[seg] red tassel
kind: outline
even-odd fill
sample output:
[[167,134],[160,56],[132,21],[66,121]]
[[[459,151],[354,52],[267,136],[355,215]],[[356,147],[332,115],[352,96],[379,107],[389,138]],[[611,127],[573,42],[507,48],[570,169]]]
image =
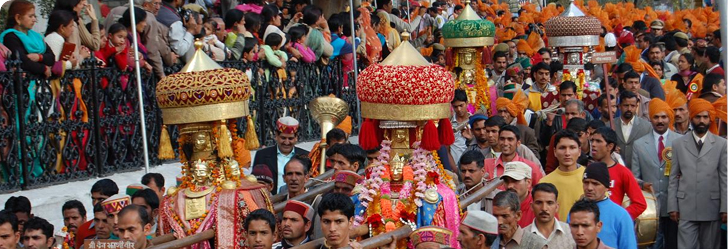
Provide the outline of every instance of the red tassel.
[[447,49],[446,49],[445,53],[446,65],[454,65],[453,51],[454,50],[449,48]]
[[422,142],[420,146],[424,149],[430,151],[434,150],[438,150],[440,148],[440,144],[438,136],[438,131],[432,120],[429,120],[424,127],[424,130],[422,136]]
[[453,130],[452,125],[449,119],[441,119],[439,122],[438,128],[439,136],[440,143],[444,145],[448,145],[448,146],[453,144],[455,139]]
[[359,144],[364,150],[368,150],[375,149],[379,144],[377,141],[377,136],[375,127],[374,122],[370,119],[366,119],[362,124],[359,134]]
[[380,145],[384,138],[384,130],[379,128],[380,126],[380,120],[374,119],[370,119],[370,120],[372,123],[375,131],[377,143],[377,147],[378,146]]
[[479,49],[482,51],[481,56],[482,62],[481,60],[481,65],[488,65],[492,64],[492,52],[491,50],[492,46],[490,47],[486,47],[482,49]]

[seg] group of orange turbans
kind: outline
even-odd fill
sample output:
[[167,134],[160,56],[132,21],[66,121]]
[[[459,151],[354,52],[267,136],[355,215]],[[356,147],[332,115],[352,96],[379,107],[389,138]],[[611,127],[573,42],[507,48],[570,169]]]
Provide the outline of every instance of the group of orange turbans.
[[[691,38],[704,39],[720,28],[719,13],[712,8],[708,7],[670,11],[658,11],[650,7],[639,8],[632,3],[608,3],[601,5],[595,0],[586,1],[578,0],[573,3],[580,8],[585,14],[596,17],[600,22],[605,33],[613,33],[617,39],[616,45],[620,62],[629,63],[637,73],[645,73],[653,77],[660,79],[650,64],[641,58],[643,50],[634,45],[634,34],[626,29],[639,20],[647,24],[659,23],[666,30],[680,31],[686,34]],[[495,39],[496,44],[490,48],[491,52],[500,51],[508,52],[509,46],[503,43],[510,41],[515,41],[517,52],[530,58],[530,63],[512,63],[525,70],[541,61],[541,56],[537,53],[538,49],[549,47],[544,25],[547,20],[559,15],[565,10],[564,6],[551,3],[543,7],[537,5],[536,1],[522,5],[517,13],[513,13],[507,1],[483,0],[471,1],[471,5],[482,18],[492,21],[496,27]],[[516,94],[512,96],[502,96],[496,100],[496,108],[501,109],[505,108],[512,116],[517,117],[517,123],[525,124],[524,112],[529,106],[528,97],[522,94]],[[687,100],[682,92],[675,90],[675,83],[668,80],[663,85],[666,95],[681,96],[666,100],[672,106],[677,106],[685,104]],[[595,52],[603,52],[607,49],[604,36],[601,36],[599,45],[595,47]],[[429,56],[432,52],[432,47],[423,47],[419,49],[424,56]],[[725,111],[725,100],[713,104]],[[465,0],[455,0],[453,4],[465,6]],[[650,109],[667,107],[669,105],[650,105]],[[428,1],[420,1],[420,6],[428,6]],[[490,62],[491,58],[483,58],[483,62]],[[695,105],[703,105],[702,101],[697,101]],[[488,56],[493,53],[484,53],[484,57]],[[531,30],[530,35],[526,30]],[[532,79],[524,79],[525,82]]]

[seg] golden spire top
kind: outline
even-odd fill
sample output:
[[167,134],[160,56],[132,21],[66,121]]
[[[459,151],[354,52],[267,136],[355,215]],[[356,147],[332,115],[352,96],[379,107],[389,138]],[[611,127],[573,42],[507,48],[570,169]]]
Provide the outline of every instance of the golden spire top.
[[401,38],[402,42],[408,42],[410,38],[410,34],[405,28],[404,32],[401,33]]
[[431,65],[420,53],[417,49],[413,47],[409,41],[410,37],[410,33],[405,30],[401,35],[402,40],[399,46],[392,50],[389,56],[386,57],[379,65],[402,66],[426,66]]
[[477,12],[472,8],[470,2],[472,1],[467,0],[462,12],[460,13],[456,19],[457,20],[481,20],[480,16],[478,16]]
[[[206,54],[203,50],[204,42],[197,38],[194,44],[195,48],[195,52],[190,61],[184,66],[180,72],[195,72],[211,70],[218,69],[222,69],[222,67],[220,66]],[[185,55],[179,55],[183,57]]]

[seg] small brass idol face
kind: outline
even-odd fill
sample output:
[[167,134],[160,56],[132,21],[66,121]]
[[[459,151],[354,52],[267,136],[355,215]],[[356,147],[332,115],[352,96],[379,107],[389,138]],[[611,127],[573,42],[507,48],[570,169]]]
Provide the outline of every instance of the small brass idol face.
[[405,165],[405,161],[404,157],[400,157],[399,155],[395,155],[395,156],[390,163],[392,174],[392,180],[395,182],[401,182],[403,177],[403,169]]
[[209,184],[210,177],[210,173],[209,169],[208,164],[207,162],[200,160],[198,160],[194,163],[193,168],[193,175],[196,185],[201,186],[205,186],[208,182]]
[[407,129],[394,129],[393,131],[392,148],[398,148],[396,149],[405,148],[409,148],[409,133]]
[[240,177],[241,175],[240,167],[238,162],[236,160],[229,158],[225,161],[227,161],[228,172],[229,172],[231,176],[236,177]]
[[474,84],[475,78],[475,74],[473,70],[468,70],[463,72],[462,77],[463,78],[461,82],[464,84],[469,85],[470,85]]
[[465,70],[472,69],[476,68],[475,67],[476,50],[471,48],[462,48],[457,50],[458,56],[458,66]]
[[202,132],[202,131],[194,134],[194,151],[196,152],[211,151],[212,149],[210,136],[208,132]]

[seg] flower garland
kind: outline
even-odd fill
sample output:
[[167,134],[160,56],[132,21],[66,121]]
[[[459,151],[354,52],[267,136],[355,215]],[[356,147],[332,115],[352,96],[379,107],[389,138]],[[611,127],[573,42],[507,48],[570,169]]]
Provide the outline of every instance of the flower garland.
[[[185,228],[186,223],[190,227],[185,232],[187,236],[194,234],[208,215],[213,208],[218,205],[214,202],[218,199],[217,196],[221,191],[221,187],[216,187],[215,191],[212,192],[209,199],[207,203],[207,209],[203,215],[199,218],[191,220],[187,223],[180,218],[177,212],[171,212],[172,216],[175,221],[180,227]],[[175,198],[170,198],[169,201],[170,202],[169,206],[174,207],[175,205]]]
[[193,179],[191,174],[190,166],[188,163],[189,158],[186,158],[186,154],[184,153],[183,146],[189,138],[189,134],[180,134],[178,138],[178,147],[180,162],[182,164],[181,175],[181,182],[179,188],[184,189],[189,188],[195,185],[192,183]]
[[364,216],[358,215],[355,219],[355,225],[363,224],[365,220],[372,236],[392,231],[403,225],[409,225],[416,221],[416,211],[418,207],[412,200],[413,198],[414,170],[408,165],[404,166],[402,170],[402,175],[403,183],[402,187],[397,193],[398,202],[393,208],[393,195],[391,187],[391,169],[387,163],[390,157],[391,145],[391,141],[385,140],[382,144],[381,154],[373,164],[369,178],[364,183],[365,187],[360,193],[359,198],[362,204],[366,209],[366,221]]
[[427,190],[427,186],[426,179],[427,181],[426,159],[427,161],[426,153],[427,151],[419,147],[420,142],[415,142],[412,146],[416,148],[412,154],[412,169],[414,172],[414,181],[416,182],[415,197],[415,203],[418,208],[422,206],[422,199],[425,198],[425,191]]
[[438,171],[440,175],[443,179],[448,187],[456,191],[456,187],[452,178],[447,172],[444,168],[444,167],[438,154],[437,151],[431,151],[431,155],[434,162],[436,163]]
[[584,93],[583,95],[585,89],[588,88],[588,82],[586,82],[585,78],[585,74],[583,70],[579,70],[579,71],[577,74],[577,80],[578,78],[577,87],[577,96],[580,101],[581,99],[582,101]]
[[567,69],[564,69],[562,77],[562,82],[569,81],[571,81],[571,75]]
[[63,241],[61,247],[63,249],[73,249],[75,245],[75,235],[72,231],[71,233],[65,225],[61,230],[59,234],[58,232],[56,235],[57,236],[63,237]]
[[[485,108],[486,115],[491,117],[491,100],[489,94],[488,80],[483,67],[480,59],[475,59],[475,66],[476,76],[475,74],[476,82],[476,103],[478,108]],[[477,54],[476,58],[482,57],[482,48],[477,49]]]
[[369,217],[366,221],[370,226],[375,222],[381,222],[381,216],[378,220],[374,216],[378,216],[379,210],[375,210],[369,208],[369,204],[379,200],[379,196],[376,191],[380,189],[384,182],[381,177],[387,169],[384,165],[384,163],[388,162],[390,157],[389,153],[391,150],[391,141],[385,140],[381,143],[382,148],[380,151],[380,156],[372,164],[371,173],[368,179],[364,182],[364,186],[359,195],[359,199],[362,206],[368,211],[366,216],[356,215],[354,224],[357,226],[365,222],[364,218]]

